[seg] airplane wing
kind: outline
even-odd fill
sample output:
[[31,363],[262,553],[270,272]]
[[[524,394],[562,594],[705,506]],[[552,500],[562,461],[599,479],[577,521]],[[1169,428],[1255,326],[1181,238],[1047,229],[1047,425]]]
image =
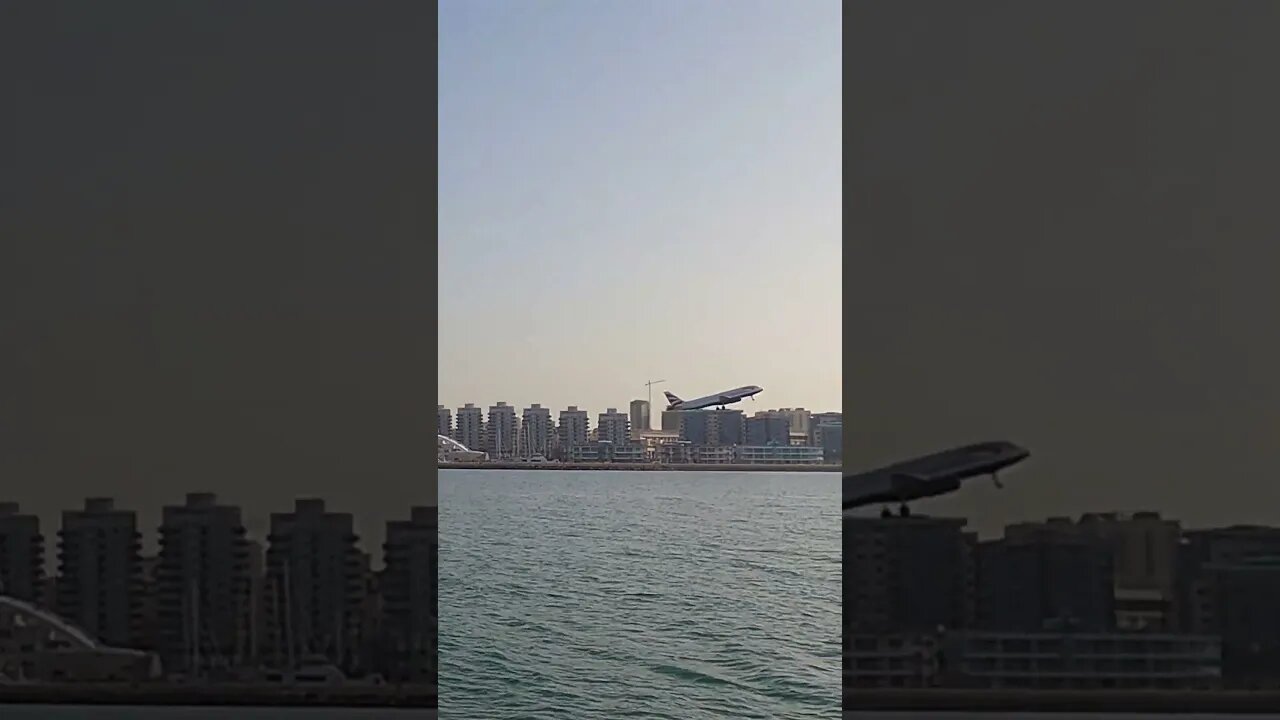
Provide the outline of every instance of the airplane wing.
[[842,498],[842,507],[846,509],[857,507],[877,502],[876,498],[885,496],[893,491],[893,474],[881,472],[871,472],[856,475],[851,475],[843,477]]
[[847,476],[843,479],[842,498],[842,508],[847,509],[878,504],[893,503],[912,498],[934,483],[947,484],[945,479],[936,479],[922,473],[883,471],[877,471],[858,475]]
[[1009,466],[1019,463],[1029,455],[1026,450],[1011,443],[985,443],[958,448],[897,463],[861,474],[844,476],[842,492],[842,507],[848,509],[868,505],[901,502],[948,493],[958,489],[965,480],[984,475],[992,475]]

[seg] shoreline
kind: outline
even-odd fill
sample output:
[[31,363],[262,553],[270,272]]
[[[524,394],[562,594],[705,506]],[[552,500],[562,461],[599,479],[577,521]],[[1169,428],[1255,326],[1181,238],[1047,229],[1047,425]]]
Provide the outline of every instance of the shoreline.
[[924,688],[914,689],[869,689],[845,690],[843,697],[843,712],[847,718],[858,712],[899,712],[906,713],[937,712],[1008,713],[1014,716],[1020,713],[1213,714],[1236,714],[1243,715],[1272,714],[1280,705],[1280,690],[1244,691],[1236,690],[1045,690],[969,689]]
[[161,683],[129,684],[125,683],[52,683],[24,685],[0,685],[0,708],[6,704],[27,705],[174,706],[309,707],[408,709],[437,709],[437,687],[429,685],[338,686],[285,687],[232,683],[220,683],[196,685]]
[[753,464],[669,464],[643,463],[533,463],[511,462],[438,462],[438,470],[530,470],[659,472],[668,471],[733,472],[815,472],[842,473],[841,465],[825,464],[821,465]]

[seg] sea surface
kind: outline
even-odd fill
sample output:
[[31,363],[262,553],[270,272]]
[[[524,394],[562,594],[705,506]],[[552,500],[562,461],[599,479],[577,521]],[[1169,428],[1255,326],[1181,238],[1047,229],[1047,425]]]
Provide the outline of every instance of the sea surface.
[[[436,720],[435,710],[344,710],[340,708],[232,707],[87,707],[19,705],[0,707],[0,716],[7,720],[367,720],[381,719],[398,720]],[[1056,712],[1023,712],[1004,714],[997,712],[846,712],[844,720],[1165,720],[1170,715],[1115,714],[1079,715]],[[1272,720],[1280,715],[1175,715],[1180,720]],[[621,717],[664,717],[641,712]],[[488,720],[491,715],[475,715],[473,720]],[[556,717],[578,717],[569,711]],[[455,714],[438,717],[461,717]],[[780,720],[791,716],[779,715]]]
[[441,718],[500,720],[645,718],[679,720],[770,718],[831,718],[840,716],[841,538],[838,473],[803,473],[476,471],[454,470],[440,472],[439,509],[439,697]]
[[194,707],[29,705],[0,705],[0,717],[4,720],[125,720],[377,720],[384,718],[391,720],[437,720],[436,710],[316,708]]

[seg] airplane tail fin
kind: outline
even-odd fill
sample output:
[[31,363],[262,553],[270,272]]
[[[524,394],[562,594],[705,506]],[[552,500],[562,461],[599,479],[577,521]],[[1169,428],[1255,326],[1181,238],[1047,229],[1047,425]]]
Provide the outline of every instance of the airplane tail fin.
[[680,398],[669,391],[664,391],[664,394],[667,399],[669,405],[676,405],[683,402]]

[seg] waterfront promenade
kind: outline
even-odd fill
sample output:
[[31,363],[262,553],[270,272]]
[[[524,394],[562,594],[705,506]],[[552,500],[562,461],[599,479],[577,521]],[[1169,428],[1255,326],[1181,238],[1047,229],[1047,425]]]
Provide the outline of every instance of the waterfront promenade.
[[148,683],[53,683],[0,685],[0,704],[63,705],[166,706],[318,707],[435,709],[437,705],[437,689],[435,685],[387,684],[383,685],[287,686],[235,683],[188,684],[184,683],[152,682]]
[[844,694],[843,711],[846,718],[857,717],[857,713],[870,712],[904,713],[908,718],[923,713],[1008,713],[1012,718],[1021,713],[1245,714],[1272,714],[1280,707],[1280,690],[1244,691],[1220,690],[1038,690],[921,688],[917,689],[848,689]]
[[685,471],[708,472],[815,472],[841,473],[841,465],[829,464],[699,464],[621,463],[597,463],[582,462],[576,463],[493,461],[469,462],[450,462],[438,461],[438,469],[497,470],[544,470],[567,471]]

